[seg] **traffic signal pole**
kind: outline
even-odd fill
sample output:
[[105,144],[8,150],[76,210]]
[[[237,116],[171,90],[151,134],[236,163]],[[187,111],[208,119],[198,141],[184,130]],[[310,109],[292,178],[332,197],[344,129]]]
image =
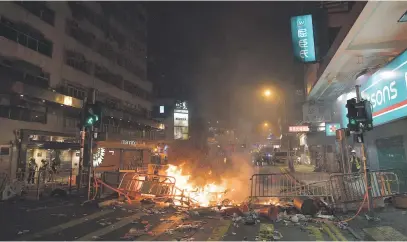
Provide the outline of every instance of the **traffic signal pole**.
[[[372,208],[372,204],[371,177],[369,173],[369,164],[367,160],[367,153],[365,148],[363,135],[364,131],[362,128],[361,134],[360,134],[362,138],[360,139],[362,140],[361,145],[361,152],[363,163],[364,172],[365,180],[365,184],[366,184],[365,188],[367,199],[366,198],[368,205],[368,214],[370,217],[373,211]],[[360,86],[358,85],[355,86],[356,90],[356,97],[358,104],[359,102],[360,104],[361,100]]]
[[[88,143],[89,151],[88,176],[88,200],[91,200],[91,185],[93,169],[93,145],[94,131],[94,127],[93,125],[88,128]],[[96,89],[92,89],[90,92],[90,98],[89,103],[91,104],[95,104],[96,95],[95,90]]]
[[[80,188],[82,183],[82,179],[84,159],[84,152],[85,152],[84,148],[85,144],[86,130],[84,125],[81,121],[80,138],[80,156],[79,161],[78,178],[77,185],[78,191]],[[87,97],[85,97],[83,101],[82,114],[81,120],[85,119],[84,118],[84,108],[87,102]]]

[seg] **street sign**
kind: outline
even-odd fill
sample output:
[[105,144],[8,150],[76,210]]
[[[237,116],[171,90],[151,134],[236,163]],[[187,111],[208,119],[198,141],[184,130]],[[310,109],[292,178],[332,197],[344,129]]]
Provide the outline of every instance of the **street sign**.
[[304,132],[308,132],[310,131],[309,126],[289,126],[289,132],[295,133]]
[[291,17],[291,31],[293,47],[295,57],[302,62],[307,63],[316,61],[316,54],[314,37],[313,22],[312,15],[308,14],[310,15],[306,15]]
[[330,124],[326,124],[325,130],[326,134],[326,136],[336,136],[336,131],[340,129],[341,127],[339,123],[328,123]]

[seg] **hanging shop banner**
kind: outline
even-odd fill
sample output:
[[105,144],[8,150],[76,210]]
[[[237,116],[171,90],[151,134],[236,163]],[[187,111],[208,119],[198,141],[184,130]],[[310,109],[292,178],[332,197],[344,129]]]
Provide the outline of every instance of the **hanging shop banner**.
[[336,136],[336,130],[340,129],[341,127],[339,123],[327,123],[325,127],[326,136]]
[[295,57],[300,61],[305,63],[314,62],[316,61],[316,52],[314,36],[313,23],[312,15],[307,15],[297,16],[291,17],[291,31],[293,47]]

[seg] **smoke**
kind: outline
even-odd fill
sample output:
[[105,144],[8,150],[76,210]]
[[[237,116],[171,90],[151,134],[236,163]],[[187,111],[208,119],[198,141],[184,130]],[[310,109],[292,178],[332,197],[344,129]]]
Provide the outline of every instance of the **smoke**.
[[226,181],[226,185],[230,191],[226,196],[228,198],[235,201],[243,201],[250,196],[250,178],[255,172],[254,166],[250,163],[250,155],[244,154],[236,154],[231,156],[230,163],[230,169],[227,169],[223,175],[222,173],[222,178]]

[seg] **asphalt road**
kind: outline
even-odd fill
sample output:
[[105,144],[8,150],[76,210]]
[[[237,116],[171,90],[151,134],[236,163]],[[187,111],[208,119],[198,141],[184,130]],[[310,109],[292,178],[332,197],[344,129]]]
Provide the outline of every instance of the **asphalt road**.
[[[209,210],[202,210],[197,213],[193,212],[185,213],[172,208],[151,208],[152,205],[143,206],[137,205],[117,205],[101,209],[91,205],[81,206],[78,200],[56,199],[40,203],[36,202],[20,201],[13,203],[0,203],[0,211],[2,215],[0,235],[0,240],[49,241],[49,240],[64,241],[78,240],[83,241],[104,240],[127,240],[148,241],[157,240],[162,241],[166,240],[227,241],[240,241],[247,240],[251,241],[265,237],[265,233],[272,234],[276,231],[280,232],[282,236],[281,240],[295,241],[302,240],[310,241],[321,240],[339,240],[343,238],[354,240],[350,235],[343,231],[331,229],[331,233],[323,231],[320,224],[310,224],[295,225],[291,223],[285,226],[284,222],[273,223],[262,219],[254,225],[246,225],[242,222],[234,223],[231,218],[223,218],[218,212]],[[184,225],[183,229],[178,227]]]

